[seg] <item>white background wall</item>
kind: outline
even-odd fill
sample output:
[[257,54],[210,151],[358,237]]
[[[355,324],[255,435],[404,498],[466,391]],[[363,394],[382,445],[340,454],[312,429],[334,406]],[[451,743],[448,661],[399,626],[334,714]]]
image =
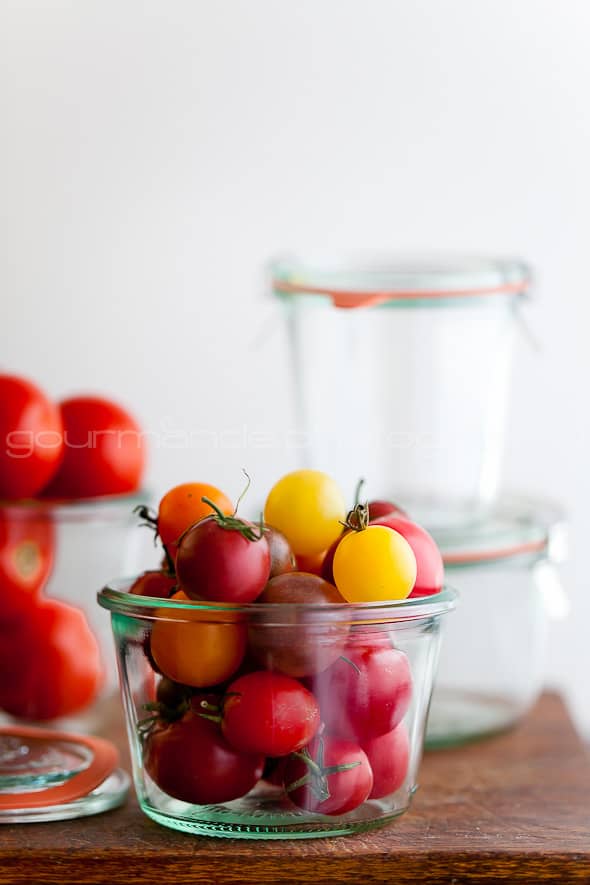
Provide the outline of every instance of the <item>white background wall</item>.
[[263,262],[279,249],[362,247],[408,250],[428,248],[522,254],[537,268],[538,282],[529,320],[542,346],[538,355],[522,345],[514,379],[506,484],[563,500],[572,517],[572,559],[565,575],[574,606],[572,619],[554,631],[547,679],[565,685],[580,723],[590,731],[588,550],[589,336],[588,206],[590,195],[590,4],[585,0],[236,0],[71,0],[67,2],[0,1],[0,362],[37,378],[54,396],[89,388],[114,393],[135,409],[149,429],[226,431],[226,435],[190,450],[154,450],[150,474],[155,491],[192,476],[219,482],[234,494],[241,486],[240,466],[247,464],[260,489],[292,463],[293,453],[256,446],[252,433],[284,427],[292,420],[286,383],[285,346],[271,302],[264,299]]

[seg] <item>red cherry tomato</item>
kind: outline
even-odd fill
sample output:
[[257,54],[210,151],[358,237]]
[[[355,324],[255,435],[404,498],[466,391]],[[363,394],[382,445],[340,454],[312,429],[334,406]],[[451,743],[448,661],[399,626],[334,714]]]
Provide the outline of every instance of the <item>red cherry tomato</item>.
[[442,557],[436,543],[427,531],[417,524],[402,516],[394,514],[388,516],[380,517],[371,523],[375,525],[383,525],[393,529],[404,537],[414,552],[417,566],[417,575],[414,587],[410,594],[409,598],[434,594],[441,590],[444,582],[444,567]]
[[257,527],[229,517],[230,522],[239,522],[253,533],[250,540],[240,530],[225,527],[218,522],[218,517],[212,516],[204,519],[191,527],[183,536],[178,547],[176,562],[177,575],[181,586],[190,598],[239,603],[252,602],[262,591],[269,577],[271,561],[269,547],[265,537],[256,537]]
[[360,742],[390,732],[401,720],[407,711],[411,697],[411,675],[406,654],[378,640],[360,645],[349,642],[342,655],[333,665],[310,680],[313,692],[319,701],[322,719],[329,734]]
[[31,498],[40,492],[56,472],[64,451],[62,424],[59,410],[43,393],[40,389],[25,379],[10,375],[0,375],[0,499]]
[[223,706],[222,731],[229,743],[242,752],[261,753],[267,756],[283,756],[300,749],[308,743],[316,732],[320,724],[319,708],[315,698],[301,683],[285,675],[264,671],[259,671],[242,676],[228,686]]
[[270,623],[266,624],[263,616],[250,624],[248,636],[250,648],[257,659],[268,669],[278,671],[293,677],[306,676],[327,668],[342,654],[348,637],[348,624],[334,621],[327,622],[307,612],[301,610],[297,604],[317,605],[344,604],[345,601],[334,586],[315,575],[298,572],[292,572],[276,576],[270,580],[257,601],[261,603],[276,603],[283,604],[280,627],[275,624],[273,615],[268,616]]
[[346,534],[350,531],[347,529],[333,542],[324,555],[320,572],[322,578],[326,581],[332,584],[335,584],[333,572],[333,564],[335,553],[339,543]]
[[85,498],[98,496],[131,493],[139,488],[143,477],[146,458],[146,444],[139,425],[127,411],[112,401],[95,396],[80,396],[63,401],[60,405],[63,424],[65,445],[63,459],[57,472],[49,486],[44,491],[44,496],[55,498]]
[[31,605],[27,619],[22,621],[16,629],[8,629],[0,631],[0,708],[15,716],[30,720],[46,720],[73,714],[88,706],[96,697],[102,683],[103,674],[97,641],[82,611],[65,603],[49,599],[39,601]]
[[297,563],[295,557],[287,539],[281,532],[270,526],[264,526],[264,534],[269,546],[271,559],[270,578],[274,577],[281,574],[295,571],[297,567]]
[[149,735],[145,745],[144,760],[146,771],[160,789],[172,797],[188,803],[204,805],[231,801],[247,794],[262,776],[265,761],[262,755],[241,753],[227,743],[216,724],[190,711],[181,720],[156,729]]
[[373,784],[373,774],[366,754],[357,744],[337,738],[327,737],[318,737],[303,752],[288,758],[283,775],[283,783],[288,796],[296,806],[310,812],[331,815],[339,815],[351,811],[361,805],[369,797]]
[[369,798],[374,800],[391,794],[400,788],[404,782],[408,771],[410,748],[408,731],[404,723],[400,723],[394,730],[365,742],[361,745],[367,756],[373,772],[374,783]]
[[54,557],[54,527],[49,516],[41,511],[26,507],[0,509],[0,623],[18,617],[27,617],[34,599],[38,596],[50,575]]
[[171,576],[160,570],[149,570],[140,575],[129,588],[129,593],[156,598],[170,598],[176,587],[176,578]]

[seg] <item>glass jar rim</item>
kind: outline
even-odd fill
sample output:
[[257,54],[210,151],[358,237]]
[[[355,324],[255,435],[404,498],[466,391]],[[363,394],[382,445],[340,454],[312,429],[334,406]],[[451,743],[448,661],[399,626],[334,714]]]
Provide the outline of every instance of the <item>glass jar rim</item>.
[[563,509],[552,500],[512,494],[498,500],[489,511],[469,524],[444,529],[432,527],[428,528],[440,550],[445,567],[452,568],[474,565],[492,565],[514,559],[536,560],[546,558],[556,562],[563,561],[567,555],[567,523]]
[[521,259],[506,257],[489,257],[445,254],[403,255],[376,253],[360,253],[356,255],[304,257],[292,256],[277,257],[269,263],[273,291],[277,296],[306,295],[329,297],[335,307],[349,308],[405,302],[460,301],[466,298],[499,295],[524,295],[529,291],[531,283],[531,270]]
[[109,495],[74,500],[64,499],[55,500],[47,499],[0,500],[0,514],[5,514],[14,519],[22,519],[38,517],[60,523],[112,522],[129,521],[133,520],[133,511],[136,506],[148,503],[151,498],[149,491],[141,491],[119,495]]
[[[282,611],[294,614],[323,616],[330,622],[340,616],[355,620],[368,618],[374,620],[381,618],[398,621],[412,620],[438,616],[454,609],[458,599],[458,593],[447,584],[436,594],[408,599],[381,602],[312,604],[298,603],[263,603],[255,602],[240,604],[200,601],[185,602],[172,599],[162,599],[132,594],[123,589],[130,587],[137,578],[125,578],[112,581],[97,593],[97,601],[105,609],[132,617],[161,617],[163,611],[196,611],[220,614],[225,613],[232,619],[236,614],[277,617]],[[292,622],[284,622],[289,626],[294,626]]]

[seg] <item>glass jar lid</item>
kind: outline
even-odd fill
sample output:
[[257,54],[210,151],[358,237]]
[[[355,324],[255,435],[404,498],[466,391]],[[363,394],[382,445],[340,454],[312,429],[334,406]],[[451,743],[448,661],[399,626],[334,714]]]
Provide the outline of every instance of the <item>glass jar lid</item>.
[[37,821],[83,816],[114,807],[124,801],[129,781],[125,773],[117,769],[118,753],[114,745],[103,739],[26,726],[0,727],[0,822]]
[[460,567],[478,564],[490,564],[516,557],[527,557],[535,559],[548,558],[554,561],[563,561],[567,553],[567,527],[564,515],[559,507],[548,501],[514,496],[500,501],[484,514],[473,518],[470,523],[447,527],[427,527],[439,546],[446,567]]
[[278,258],[270,264],[273,292],[279,296],[300,295],[315,295],[329,298],[335,307],[346,308],[441,301],[456,302],[468,298],[490,296],[523,295],[530,289],[531,271],[520,259],[455,256],[388,256],[367,254],[356,257],[340,257],[303,260],[297,257]]

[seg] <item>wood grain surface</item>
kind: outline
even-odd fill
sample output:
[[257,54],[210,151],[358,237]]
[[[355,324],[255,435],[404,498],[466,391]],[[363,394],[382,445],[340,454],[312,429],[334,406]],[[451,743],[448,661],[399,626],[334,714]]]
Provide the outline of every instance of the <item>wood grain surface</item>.
[[388,827],[349,837],[283,842],[213,839],[181,834],[158,826],[142,815],[133,797],[124,808],[98,816],[70,822],[0,827],[0,883],[104,883],[131,885],[135,883],[292,883],[359,883],[457,883],[468,882],[545,883],[590,882],[590,761],[587,750],[575,733],[561,700],[556,695],[546,694],[528,718],[515,731],[466,747],[426,754],[421,771],[421,786],[410,811]]

